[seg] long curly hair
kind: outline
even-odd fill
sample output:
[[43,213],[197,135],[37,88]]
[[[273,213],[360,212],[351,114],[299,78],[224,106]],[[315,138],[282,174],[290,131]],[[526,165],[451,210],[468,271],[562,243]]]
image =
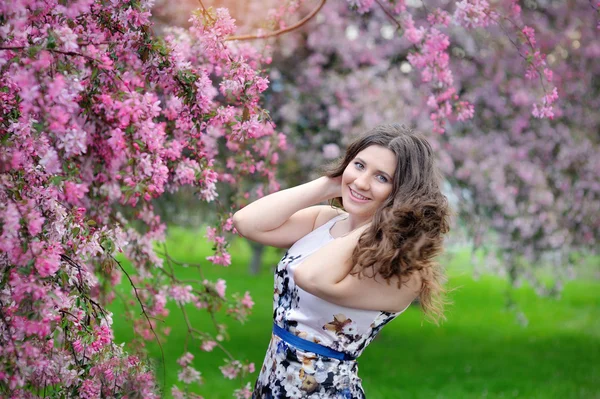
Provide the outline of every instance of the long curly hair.
[[[391,124],[378,126],[362,135],[349,145],[344,156],[325,167],[324,175],[333,178],[341,176],[348,165],[361,151],[370,146],[377,145],[391,150],[396,156],[397,162],[393,179],[393,188],[391,194],[377,210],[369,227],[361,236],[352,256],[352,261],[355,266],[351,273],[360,277],[379,275],[389,283],[392,277],[399,276],[398,288],[410,278],[414,272],[421,274],[421,287],[418,299],[424,314],[438,325],[440,319],[445,319],[443,309],[448,303],[446,299],[447,291],[444,287],[446,277],[443,269],[435,259],[443,250],[443,235],[449,232],[450,209],[447,198],[441,191],[442,176],[436,164],[431,146],[423,136],[402,125]],[[331,205],[343,209],[343,201],[341,197],[331,201]]]

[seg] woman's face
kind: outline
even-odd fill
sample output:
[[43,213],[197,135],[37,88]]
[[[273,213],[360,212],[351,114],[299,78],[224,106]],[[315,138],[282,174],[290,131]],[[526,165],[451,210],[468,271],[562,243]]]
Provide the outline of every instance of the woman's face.
[[342,196],[344,208],[347,212],[362,219],[371,218],[379,207],[391,194],[394,174],[397,162],[395,154],[387,148],[377,145],[372,145],[359,152],[355,158],[347,165],[342,176]]

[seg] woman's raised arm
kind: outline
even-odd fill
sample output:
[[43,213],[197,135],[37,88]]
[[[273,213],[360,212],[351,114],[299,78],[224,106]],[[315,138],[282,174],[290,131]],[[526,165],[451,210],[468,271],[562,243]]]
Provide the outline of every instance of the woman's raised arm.
[[341,187],[341,180],[324,177],[320,178],[298,186],[276,192],[254,201],[234,214],[233,218],[234,226],[241,235],[253,241],[272,246],[287,248],[299,239],[313,230],[317,217],[323,208],[330,208],[323,206],[310,206],[340,195]]

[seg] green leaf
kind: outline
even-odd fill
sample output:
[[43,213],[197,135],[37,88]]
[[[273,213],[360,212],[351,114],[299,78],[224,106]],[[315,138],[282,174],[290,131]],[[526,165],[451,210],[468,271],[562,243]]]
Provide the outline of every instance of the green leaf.
[[55,39],[54,35],[50,34],[48,37],[46,47],[48,49],[54,49],[57,47],[56,44],[56,37]]
[[50,182],[52,185],[59,186],[62,181],[64,180],[62,176],[58,176],[58,175],[50,178]]
[[103,240],[101,244],[102,246],[108,254],[112,254],[115,248],[113,241],[110,239],[107,238]]

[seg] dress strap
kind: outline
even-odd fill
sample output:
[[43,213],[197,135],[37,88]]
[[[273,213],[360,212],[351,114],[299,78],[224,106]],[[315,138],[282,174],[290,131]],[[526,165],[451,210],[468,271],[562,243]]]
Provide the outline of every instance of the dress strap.
[[327,227],[330,228],[338,221],[345,219],[347,216],[347,214],[341,214],[334,217],[322,225]]

